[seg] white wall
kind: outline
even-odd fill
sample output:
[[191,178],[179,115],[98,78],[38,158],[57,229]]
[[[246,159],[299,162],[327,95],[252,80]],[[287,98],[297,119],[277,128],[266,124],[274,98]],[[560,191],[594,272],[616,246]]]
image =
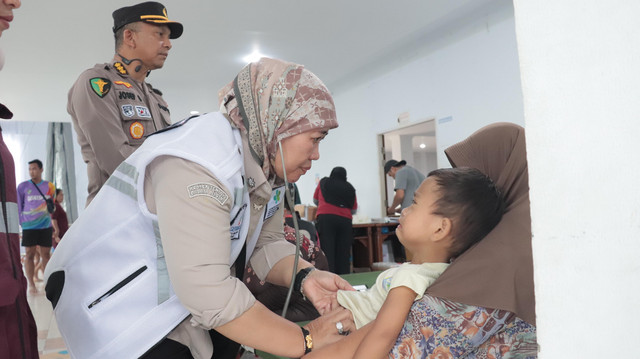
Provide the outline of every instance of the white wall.
[[640,127],[640,4],[637,0],[598,1],[594,0],[516,0],[517,29],[521,61],[529,162],[534,259],[537,306],[538,339],[541,347],[540,358],[635,358],[639,356],[636,322],[640,315],[640,193],[638,189],[640,150],[638,138]]
[[[314,165],[312,172],[326,177],[334,166],[344,166],[347,170],[349,180],[357,190],[360,213],[373,218],[382,216],[379,197],[381,163],[378,163],[377,134],[395,128],[398,114],[408,110],[414,122],[434,117],[438,119],[452,115],[453,120],[438,126],[438,137],[444,139],[445,143],[438,143],[438,147],[445,147],[463,139],[484,125],[500,121],[507,121],[524,125],[520,77],[512,7],[507,7],[463,28],[452,28],[445,31],[453,42],[425,50],[426,55],[402,67],[389,72],[351,89],[334,94],[340,127],[332,132],[323,142],[320,149],[321,157]],[[310,203],[315,184],[313,175],[302,177],[298,183],[303,203]],[[426,40],[424,46],[432,46]]]

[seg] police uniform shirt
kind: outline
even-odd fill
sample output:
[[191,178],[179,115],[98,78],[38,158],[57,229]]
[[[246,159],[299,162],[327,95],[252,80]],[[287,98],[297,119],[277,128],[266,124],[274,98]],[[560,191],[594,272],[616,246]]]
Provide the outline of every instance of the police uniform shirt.
[[131,78],[120,61],[104,64],[98,64],[82,73],[69,92],[67,112],[71,115],[84,161],[87,163],[89,196],[86,204],[90,202],[118,165],[139,147],[146,136],[171,124],[169,109],[160,92],[145,82],[138,82]]
[[[222,189],[229,198],[233,198],[231,192],[203,167],[190,161],[170,156],[161,156],[150,163],[145,174],[144,193],[149,211],[157,214],[164,252],[172,284],[182,303],[192,314],[191,319],[183,322],[168,337],[189,346],[193,352],[206,353],[211,347],[210,338],[204,329],[214,328],[227,323],[243,314],[255,303],[255,298],[241,281],[230,276],[229,257],[231,243],[229,222],[232,205],[230,200],[222,201],[207,196],[189,197],[188,186],[197,183],[207,183]],[[283,204],[279,210],[263,224],[256,247],[250,259],[252,266],[261,280],[265,279],[272,266],[285,257],[295,254],[295,247],[283,239]],[[247,238],[251,237],[272,194],[272,190],[261,169],[249,154],[245,161],[245,181],[249,181],[250,209],[251,213],[249,230]],[[250,153],[244,137],[245,155]]]

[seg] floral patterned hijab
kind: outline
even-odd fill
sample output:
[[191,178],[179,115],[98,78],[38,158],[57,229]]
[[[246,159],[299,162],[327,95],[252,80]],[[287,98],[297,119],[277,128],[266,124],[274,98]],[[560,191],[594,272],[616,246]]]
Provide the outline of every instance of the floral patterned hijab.
[[479,169],[493,180],[504,195],[507,208],[499,224],[480,242],[460,255],[427,290],[427,294],[465,304],[510,311],[528,323],[535,325],[535,302],[531,238],[531,226],[528,175],[524,128],[510,123],[496,123],[480,129],[465,140],[450,147],[445,151],[453,167],[471,167]]
[[302,66],[276,59],[262,58],[259,61],[246,65],[232,82],[219,91],[219,100],[222,112],[227,112],[233,125],[247,135],[252,156],[262,168],[266,177],[272,184],[275,180],[275,173],[271,167],[276,155],[278,141],[307,131],[324,131],[338,127],[333,99],[328,90],[319,78]]

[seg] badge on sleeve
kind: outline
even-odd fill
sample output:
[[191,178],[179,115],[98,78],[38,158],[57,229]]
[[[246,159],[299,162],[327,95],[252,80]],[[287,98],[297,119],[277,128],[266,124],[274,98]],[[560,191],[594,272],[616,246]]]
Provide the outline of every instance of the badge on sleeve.
[[136,121],[131,124],[129,129],[131,137],[134,139],[139,139],[143,137],[144,133],[144,127],[140,122]]
[[281,204],[284,197],[284,186],[274,189],[268,203],[265,211],[264,220],[271,218],[279,209]]
[[94,78],[90,79],[90,83],[91,87],[96,94],[101,98],[102,98],[108,93],[111,88],[111,81],[107,79],[97,77],[99,78]]
[[200,182],[187,186],[187,190],[189,198],[193,198],[201,196],[206,196],[215,199],[220,205],[224,205],[229,198],[227,194],[223,189],[218,186],[211,183]]

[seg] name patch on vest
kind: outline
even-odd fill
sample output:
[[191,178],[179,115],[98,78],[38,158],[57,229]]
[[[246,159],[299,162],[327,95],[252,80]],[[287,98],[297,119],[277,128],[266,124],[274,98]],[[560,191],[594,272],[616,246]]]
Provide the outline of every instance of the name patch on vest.
[[189,198],[193,198],[201,196],[204,196],[212,198],[219,202],[220,205],[224,205],[229,198],[223,189],[216,185],[209,183],[204,183],[195,183],[191,185],[187,186]]

